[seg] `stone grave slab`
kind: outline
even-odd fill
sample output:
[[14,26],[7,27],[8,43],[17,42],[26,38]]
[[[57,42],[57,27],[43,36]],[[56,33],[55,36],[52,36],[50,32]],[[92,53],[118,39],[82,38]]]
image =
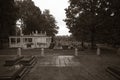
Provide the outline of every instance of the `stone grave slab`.
[[20,63],[24,65],[25,66],[33,67],[34,65],[37,61],[36,57],[34,56],[26,56],[28,57],[23,57],[25,58],[21,59]]
[[120,80],[120,67],[118,66],[111,66],[107,67],[106,71],[107,69],[107,73],[108,72],[115,77]]
[[6,60],[4,65],[7,66],[12,66],[19,63],[21,61],[19,60],[23,58],[23,56],[19,57],[16,57]]
[[25,67],[22,65],[13,65],[15,66],[3,67],[1,68],[0,75],[0,80],[15,80],[23,78],[25,75],[29,70]]

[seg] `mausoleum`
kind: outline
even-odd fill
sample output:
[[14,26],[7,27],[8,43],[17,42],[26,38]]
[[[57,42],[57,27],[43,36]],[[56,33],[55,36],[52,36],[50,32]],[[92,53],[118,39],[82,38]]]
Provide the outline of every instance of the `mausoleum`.
[[16,48],[20,47],[25,49],[30,48],[48,48],[50,45],[51,41],[51,37],[47,36],[45,31],[45,33],[40,32],[42,33],[39,34],[36,30],[36,33],[32,33],[31,35],[27,35],[15,36],[10,36],[9,39],[9,47],[12,48]]

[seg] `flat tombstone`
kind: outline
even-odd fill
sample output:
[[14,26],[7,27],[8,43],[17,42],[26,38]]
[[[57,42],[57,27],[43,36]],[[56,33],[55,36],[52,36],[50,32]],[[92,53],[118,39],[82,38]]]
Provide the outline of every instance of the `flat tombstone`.
[[[14,65],[16,66],[4,67],[2,68],[0,72],[0,80],[17,80],[18,76],[18,74],[22,71],[24,67],[21,65]],[[3,73],[4,73],[4,74],[3,75]]]

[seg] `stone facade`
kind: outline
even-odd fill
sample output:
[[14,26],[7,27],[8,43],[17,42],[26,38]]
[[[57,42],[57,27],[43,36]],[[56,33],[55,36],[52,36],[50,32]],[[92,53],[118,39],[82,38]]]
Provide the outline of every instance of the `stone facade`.
[[50,45],[51,41],[51,37],[49,37],[45,34],[47,33],[41,34],[43,33],[39,34],[37,32],[35,33],[31,34],[33,35],[29,35],[15,36],[10,36],[9,39],[9,47],[12,48],[16,48],[20,47],[25,49],[30,48],[43,48],[41,47],[45,48],[48,48]]

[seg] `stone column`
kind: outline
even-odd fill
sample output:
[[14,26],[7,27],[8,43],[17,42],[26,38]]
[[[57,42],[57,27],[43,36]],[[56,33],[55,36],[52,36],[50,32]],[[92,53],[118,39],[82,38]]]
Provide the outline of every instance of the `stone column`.
[[99,57],[100,53],[100,47],[97,47],[97,54]]
[[11,47],[11,38],[9,36],[9,47]]
[[79,49],[75,48],[75,56],[78,56],[78,50]]
[[42,46],[41,51],[41,56],[44,56],[44,48]]
[[21,55],[21,48],[19,47],[17,51],[17,56],[20,57]]
[[17,46],[17,37],[15,37],[15,43]]

